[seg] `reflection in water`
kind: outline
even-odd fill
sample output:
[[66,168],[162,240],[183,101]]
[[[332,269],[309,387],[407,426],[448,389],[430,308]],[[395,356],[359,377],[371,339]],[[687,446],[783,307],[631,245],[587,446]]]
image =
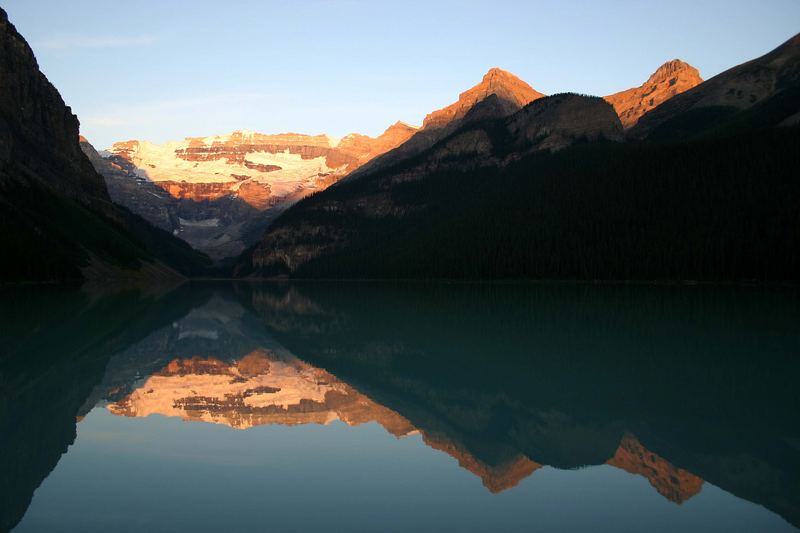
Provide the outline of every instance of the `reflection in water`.
[[670,501],[680,504],[700,492],[704,481],[696,475],[676,467],[654,453],[648,450],[632,435],[626,435],[623,439],[614,456],[608,460],[607,464],[620,468],[630,473],[644,476],[658,492]]
[[210,358],[175,359],[144,381],[142,385],[124,398],[107,406],[111,412],[118,415],[138,417],[156,414],[181,417],[185,420],[217,423],[240,429],[267,424],[293,425],[306,424],[326,424],[339,419],[350,426],[375,421],[397,436],[410,434],[414,429],[402,416],[375,403],[323,370],[310,366],[295,358],[282,357],[265,350],[255,350],[239,360],[228,363]]
[[[774,511],[794,525],[800,524],[800,437],[796,418],[798,369],[800,300],[794,290],[757,288],[562,286],[336,286],[314,285],[198,285],[162,294],[87,295],[82,293],[42,291],[38,297],[6,290],[1,304],[3,322],[12,326],[2,364],[0,472],[3,480],[2,530],[20,521],[34,492],[75,438],[75,423],[99,404],[115,416],[136,417],[159,415],[247,430],[256,426],[295,426],[340,421],[351,427],[374,422],[400,440],[415,439],[454,458],[460,466],[480,478],[488,494],[511,493],[526,478],[536,479],[544,465],[567,470],[603,464],[642,478],[666,500],[682,506],[703,492],[707,483]],[[564,501],[562,512],[583,512]],[[9,311],[24,300],[22,312]]]
[[[106,409],[119,416],[144,417],[154,414],[179,417],[184,420],[222,424],[243,430],[258,425],[275,424],[291,426],[301,424],[328,424],[338,419],[349,426],[375,421],[394,436],[399,437],[421,433],[399,413],[378,404],[324,370],[313,367],[293,357],[283,357],[265,350],[257,350],[232,363],[210,358],[175,359],[146,379],[141,385],[119,401],[109,404]],[[658,492],[671,501],[679,504],[701,491],[703,480],[692,474],[676,467],[647,449],[632,435],[626,435],[607,464],[645,477]],[[454,457],[462,467],[477,475],[491,492],[496,493],[513,487],[542,466],[521,454],[500,464],[489,465],[476,458],[461,444],[451,439],[443,432],[423,433],[423,443]]]

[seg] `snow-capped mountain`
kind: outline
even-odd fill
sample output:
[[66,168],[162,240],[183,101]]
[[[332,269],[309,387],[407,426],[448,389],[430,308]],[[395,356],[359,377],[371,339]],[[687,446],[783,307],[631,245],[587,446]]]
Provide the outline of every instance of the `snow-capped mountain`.
[[258,239],[264,227],[289,205],[309,194],[326,188],[373,158],[405,142],[417,129],[398,121],[377,138],[354,133],[338,139],[325,135],[310,135],[287,133],[271,135],[242,130],[225,135],[195,137],[159,144],[141,140],[132,140],[116,143],[100,154],[83,138],[83,149],[106,180],[112,198],[161,228],[171,232],[216,259],[235,256]]

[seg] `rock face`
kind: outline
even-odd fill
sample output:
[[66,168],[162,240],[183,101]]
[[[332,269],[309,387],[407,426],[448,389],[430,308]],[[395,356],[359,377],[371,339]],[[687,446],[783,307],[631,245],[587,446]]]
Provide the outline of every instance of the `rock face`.
[[800,99],[797,94],[800,83],[800,33],[774,50],[765,55],[732,68],[668,100],[643,116],[631,131],[635,137],[642,138],[650,136],[656,129],[680,122],[682,127],[690,125],[695,131],[719,124],[725,119],[742,112],[758,108],[761,116],[756,121],[757,125],[766,126],[796,124],[800,111]]
[[234,256],[255,242],[265,226],[287,207],[306,195],[326,188],[379,154],[392,149],[406,140],[417,130],[413,127],[398,121],[377,138],[353,133],[338,141],[325,135],[280,134],[270,135],[247,131],[237,131],[227,135],[191,138],[159,145],[136,140],[115,143],[106,154],[100,155],[85,141],[83,146],[96,168],[105,178],[113,201],[127,207],[147,220],[179,237],[218,260]]
[[[210,184],[214,184],[231,194],[236,194],[242,184],[255,182],[269,185],[275,196],[288,196],[301,189],[314,190],[318,180],[335,172],[338,168],[329,166],[327,159],[334,148],[334,143],[326,136],[312,136],[291,134],[267,135],[244,131],[236,131],[229,135],[201,138],[188,138],[178,142],[171,142],[160,145],[136,140],[116,143],[108,150],[111,154],[121,157],[136,167],[136,175],[158,184],[166,182],[185,183],[184,194],[199,201],[209,199],[205,187]],[[337,161],[340,168],[346,166],[345,162]],[[194,198],[194,186],[199,186]]]
[[334,155],[330,158],[333,165],[339,158],[347,164],[347,171],[350,172],[358,168],[377,156],[393,149],[407,141],[413,135],[417,132],[417,128],[400,121],[392,125],[379,136],[375,138],[355,133],[346,136],[338,142]]
[[79,122],[54,87],[40,71],[31,49],[0,8],[0,161],[0,249],[6,259],[0,265],[0,278],[7,280],[78,279],[100,275],[104,277],[177,277],[176,269],[187,272],[201,266],[207,259],[170,235],[153,228],[127,211],[112,204],[104,181],[81,150],[78,136]]
[[625,129],[630,128],[636,124],[642,115],[660,105],[667,100],[696,86],[703,82],[698,70],[692,66],[678,59],[674,59],[663,64],[640,86],[603,97],[615,108]]

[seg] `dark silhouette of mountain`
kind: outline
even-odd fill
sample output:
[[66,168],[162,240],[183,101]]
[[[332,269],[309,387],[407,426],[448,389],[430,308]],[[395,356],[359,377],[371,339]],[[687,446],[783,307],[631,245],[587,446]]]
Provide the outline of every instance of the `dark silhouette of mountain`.
[[492,93],[472,104],[452,130],[422,150],[404,151],[404,144],[373,162],[389,161],[381,166],[366,166],[346,180],[293,206],[272,224],[259,244],[241,256],[234,270],[238,276],[316,278],[590,279],[619,280],[796,280],[800,271],[800,235],[790,230],[800,223],[797,206],[800,194],[795,153],[800,134],[790,118],[800,103],[800,89],[794,74],[798,56],[796,38],[769,55],[723,74],[673,97],[645,115],[630,132],[640,136],[663,110],[686,107],[679,102],[700,102],[697,95],[716,94],[728,99],[729,90],[720,86],[720,79],[748,79],[755,87],[774,86],[752,106],[746,98],[736,105],[751,107],[735,115],[740,118],[712,130],[694,123],[695,138],[680,140],[654,128],[645,142],[623,142],[622,126],[611,106],[598,98],[567,94],[538,98],[510,116],[497,115],[504,107]]
[[78,279],[91,277],[162,278],[197,272],[209,265],[208,258],[166,232],[153,227],[126,209],[111,203],[104,181],[81,151],[78,140],[78,121],[54,87],[40,71],[32,51],[24,39],[9,21],[5,12],[0,9],[0,77],[3,81],[0,85],[0,248],[4,258],[0,265],[0,276],[4,281],[27,280]]

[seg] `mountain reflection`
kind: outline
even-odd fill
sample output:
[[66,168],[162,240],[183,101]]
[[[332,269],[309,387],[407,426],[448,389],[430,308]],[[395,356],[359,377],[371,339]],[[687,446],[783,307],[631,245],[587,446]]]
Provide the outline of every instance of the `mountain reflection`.
[[796,525],[800,522],[800,457],[797,420],[800,337],[797,327],[800,308],[796,290],[762,288],[534,285],[530,286],[372,286],[365,284],[345,288],[318,284],[297,287],[243,286],[239,290],[280,344],[309,363],[324,368],[381,404],[402,414],[423,434],[428,445],[446,450],[459,449],[460,464],[475,472],[495,469],[513,474],[501,485],[484,482],[490,488],[510,487],[541,465],[570,469],[605,463],[644,476],[661,495],[678,504],[700,492],[704,479],[742,498],[765,505]]
[[766,288],[554,286],[218,285],[202,284],[156,294],[40,293],[36,298],[18,291],[3,293],[2,317],[11,327],[2,364],[0,472],[3,480],[3,529],[13,527],[23,515],[33,493],[75,438],[75,423],[98,404],[119,417],[145,417],[155,414],[246,430],[255,426],[343,423],[352,426],[374,422],[399,439],[417,435],[426,446],[450,455],[494,494],[512,489],[545,465],[566,470],[604,464],[644,478],[663,498],[680,505],[700,493],[706,481],[735,495],[767,507],[795,525],[800,524],[800,440],[796,420],[799,335],[795,328],[800,309],[796,292]]
[[136,417],[157,414],[180,417],[185,420],[223,424],[238,429],[246,429],[257,425],[272,424],[291,425],[306,424],[327,424],[338,419],[350,425],[376,421],[397,437],[411,433],[415,430],[402,416],[377,404],[323,370],[310,366],[295,358],[281,357],[267,350],[255,350],[239,360],[228,363],[212,358],[175,359],[146,379],[141,386],[119,401],[107,406],[113,414]]
[[[464,445],[448,437],[445,431],[421,432],[400,414],[375,402],[329,373],[292,357],[280,356],[267,350],[257,350],[232,363],[210,358],[175,359],[146,379],[143,384],[122,399],[107,406],[108,411],[120,416],[141,417],[156,414],[179,417],[184,420],[223,424],[238,430],[268,424],[292,425],[305,424],[326,424],[339,420],[350,426],[371,422],[377,423],[397,438],[421,433],[424,444],[451,455],[464,468],[477,475],[491,492],[496,493],[513,487],[542,466],[521,454],[495,465],[486,464],[471,454]],[[671,501],[681,503],[701,491],[703,480],[692,474],[676,467],[642,446],[633,435],[626,435],[608,464],[645,477],[658,492]]]

